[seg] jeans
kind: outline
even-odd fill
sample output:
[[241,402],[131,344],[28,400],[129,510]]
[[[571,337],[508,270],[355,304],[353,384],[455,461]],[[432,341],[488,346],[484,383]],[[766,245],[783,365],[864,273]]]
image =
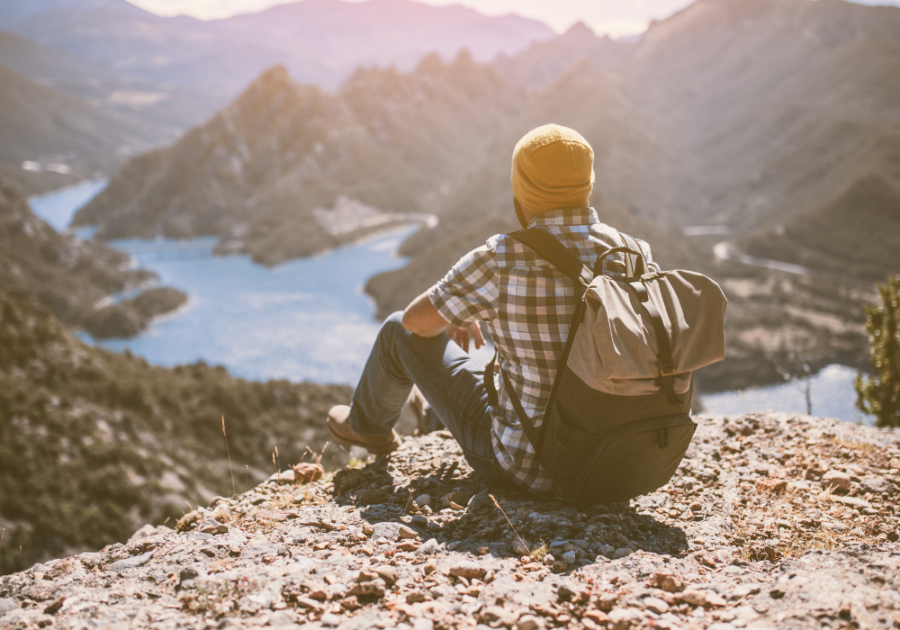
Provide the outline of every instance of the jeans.
[[430,338],[421,337],[406,330],[401,323],[402,313],[396,312],[386,319],[379,333],[352,399],[349,423],[362,435],[385,435],[390,434],[415,383],[436,415],[458,442],[469,465],[490,486],[510,486],[508,478],[497,462],[491,441],[492,423],[488,398],[483,383],[484,366],[467,354],[445,334]]

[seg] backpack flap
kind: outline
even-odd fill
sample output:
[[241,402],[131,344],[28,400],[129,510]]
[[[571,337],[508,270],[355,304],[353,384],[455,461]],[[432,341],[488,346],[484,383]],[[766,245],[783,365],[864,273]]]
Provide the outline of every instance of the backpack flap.
[[[568,360],[568,366],[578,377],[595,390],[611,394],[629,396],[647,395],[659,391],[658,378],[661,374],[657,333],[646,309],[642,306],[638,292],[625,282],[604,275],[595,277],[585,296],[585,314]],[[645,273],[639,281],[646,290],[646,298],[658,311],[671,346],[673,362],[672,369],[675,393],[682,394],[690,388],[691,371],[723,359],[725,354],[724,331],[725,297],[718,285],[704,275],[683,271]]]

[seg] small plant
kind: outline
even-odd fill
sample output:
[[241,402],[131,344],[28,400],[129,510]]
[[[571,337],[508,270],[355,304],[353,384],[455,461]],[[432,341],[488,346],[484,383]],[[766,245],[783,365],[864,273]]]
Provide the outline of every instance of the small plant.
[[222,433],[225,439],[226,445],[226,450],[229,462],[229,467],[231,475],[231,479],[233,491],[233,496],[237,495],[235,487],[232,463],[225,426],[224,415],[221,418]]
[[862,411],[874,415],[878,426],[900,426],[900,274],[890,278],[883,284],[878,285],[881,304],[865,308],[866,318],[866,328],[869,338],[869,352],[872,360],[874,375],[868,376],[858,373],[855,385],[857,393],[856,407]]
[[510,527],[512,531],[522,545],[524,549],[529,549],[529,547],[525,540],[521,537],[513,525],[511,521],[494,496],[491,493],[489,496],[494,504],[503,515]]
[[547,543],[542,540],[539,545],[535,546],[531,551],[531,556],[537,561],[542,560],[549,552],[549,547]]

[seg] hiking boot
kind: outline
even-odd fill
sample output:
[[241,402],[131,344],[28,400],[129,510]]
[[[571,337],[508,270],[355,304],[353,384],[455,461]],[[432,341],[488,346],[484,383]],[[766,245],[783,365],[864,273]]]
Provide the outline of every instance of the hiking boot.
[[396,450],[401,444],[399,437],[393,429],[389,435],[375,436],[361,435],[350,424],[348,420],[350,407],[346,405],[338,405],[331,408],[328,415],[327,423],[332,437],[337,443],[347,447],[358,446],[367,449],[371,454],[380,455],[386,455]]

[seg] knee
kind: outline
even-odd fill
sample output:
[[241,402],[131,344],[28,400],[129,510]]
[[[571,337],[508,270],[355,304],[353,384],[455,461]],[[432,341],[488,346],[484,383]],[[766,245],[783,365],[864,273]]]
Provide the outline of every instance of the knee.
[[396,311],[387,317],[384,322],[381,330],[382,332],[399,333],[405,332],[402,321],[403,315],[403,311]]

